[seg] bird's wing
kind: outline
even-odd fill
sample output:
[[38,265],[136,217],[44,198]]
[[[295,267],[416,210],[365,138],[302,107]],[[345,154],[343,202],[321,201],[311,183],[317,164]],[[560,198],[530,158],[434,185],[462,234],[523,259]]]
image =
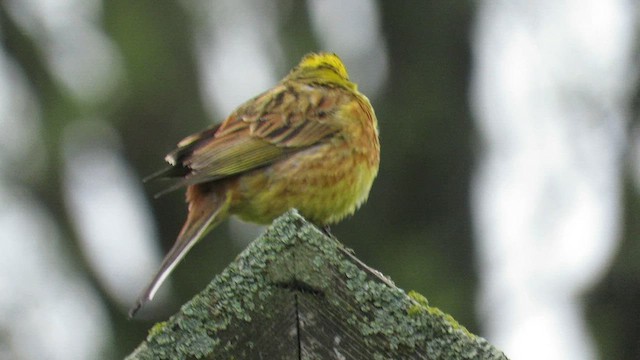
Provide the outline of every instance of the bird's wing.
[[182,177],[169,191],[185,186],[214,180],[238,174],[267,165],[289,154],[314,145],[324,140],[338,130],[335,124],[328,120],[335,108],[340,96],[320,89],[307,87],[300,91],[281,85],[247,102],[239,108],[219,126],[204,131],[186,138],[178,144],[178,148],[165,157],[172,167],[160,175],[172,175]]

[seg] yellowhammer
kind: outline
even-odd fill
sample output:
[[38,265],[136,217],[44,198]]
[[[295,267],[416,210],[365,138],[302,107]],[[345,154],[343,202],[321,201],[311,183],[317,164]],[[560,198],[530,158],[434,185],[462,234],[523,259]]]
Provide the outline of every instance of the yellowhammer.
[[167,192],[187,185],[188,217],[175,243],[163,261],[159,270],[130,312],[131,317],[144,303],[151,300],[164,280],[185,255],[200,239],[229,215],[236,215],[244,220],[259,223],[268,223],[291,208],[297,208],[302,215],[319,225],[330,225],[353,213],[367,198],[379,165],[379,142],[376,116],[369,101],[349,79],[346,69],[337,55],[329,53],[312,53],[305,56],[297,66],[273,88],[242,104],[224,122],[182,140],[176,149],[164,158],[171,166],[149,178],[174,177],[180,178]]

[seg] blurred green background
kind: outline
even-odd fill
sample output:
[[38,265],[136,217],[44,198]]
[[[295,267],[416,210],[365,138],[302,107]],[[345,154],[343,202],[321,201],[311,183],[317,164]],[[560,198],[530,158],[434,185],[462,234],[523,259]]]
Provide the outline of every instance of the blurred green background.
[[[350,37],[336,24],[337,37],[324,37],[321,12],[312,3],[295,1],[249,2],[235,9],[230,4],[160,0],[68,2],[62,9],[54,1],[36,11],[36,2],[0,1],[0,33],[4,71],[22,87],[3,81],[5,102],[12,102],[17,90],[30,100],[10,104],[22,117],[38,119],[26,125],[6,125],[16,121],[8,110],[1,114],[4,130],[17,129],[24,133],[2,135],[1,183],[11,198],[34,204],[59,236],[51,238],[62,251],[65,270],[84,284],[82,292],[92,292],[106,342],[95,349],[95,358],[122,358],[144,339],[150,326],[174,312],[232,260],[257,233],[235,223],[219,227],[194,249],[172,275],[170,299],[145,316],[131,321],[125,318],[132,295],[120,296],[107,286],[80,239],[84,233],[72,205],[85,198],[72,199],[73,188],[68,182],[75,160],[94,147],[102,148],[137,181],[163,166],[162,158],[183,137],[221,120],[233,105],[210,100],[213,92],[236,92],[235,85],[252,90],[237,97],[245,100],[273,84],[308,51],[325,50],[340,52],[340,36]],[[431,304],[454,316],[473,333],[485,335],[477,309],[478,274],[471,206],[472,176],[483,150],[469,106],[473,27],[478,3],[470,1],[379,1],[363,9],[375,9],[359,18],[334,19],[337,23],[361,22],[373,27],[372,44],[359,44],[365,50],[343,57],[352,78],[371,99],[379,119],[382,153],[380,172],[367,204],[354,216],[331,229],[364,262],[391,277],[399,287],[424,293]],[[620,243],[616,258],[598,285],[583,297],[589,324],[600,358],[640,359],[640,299],[639,196],[631,171],[625,173]],[[148,217],[160,249],[156,252],[152,269],[172,244],[187,212],[180,191],[155,200],[151,197],[163,184],[135,184],[132,188]],[[236,62],[229,73],[238,80],[221,82],[217,91],[210,88],[224,72],[210,70],[217,64],[202,62],[222,56],[215,51],[255,46],[245,52],[266,58],[272,78],[254,82],[253,72],[243,73],[242,62]],[[32,332],[11,325],[20,318],[0,322],[0,358],[39,358],[21,350],[18,339],[28,340]],[[242,29],[253,31],[252,21],[263,24],[263,37],[242,43]],[[80,330],[63,321],[53,329],[70,334]],[[135,248],[118,250],[123,258],[136,262]],[[228,23],[211,18],[213,12],[233,13]],[[56,11],[82,23],[54,22]],[[1,240],[7,243],[28,235],[9,233]],[[98,36],[103,48],[82,47]],[[631,119],[637,119],[638,107],[627,104]],[[20,311],[28,313],[29,301],[20,300]],[[14,281],[31,282],[19,273],[13,274]],[[94,319],[80,310],[66,314]],[[231,46],[208,46],[209,42],[223,43],[226,38]],[[70,35],[57,44],[55,34]],[[73,58],[90,57],[78,66]],[[141,290],[145,283],[138,280],[133,286]],[[34,247],[33,252],[46,252],[46,248]]]

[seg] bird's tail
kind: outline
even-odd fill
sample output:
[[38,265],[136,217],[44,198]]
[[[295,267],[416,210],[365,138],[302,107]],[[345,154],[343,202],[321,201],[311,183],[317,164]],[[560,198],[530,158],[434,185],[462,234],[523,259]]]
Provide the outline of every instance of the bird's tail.
[[217,192],[210,189],[206,189],[204,185],[196,185],[188,188],[187,193],[187,200],[189,203],[189,214],[185,223],[173,246],[163,260],[160,268],[155,275],[152,280],[140,295],[135,304],[129,311],[129,317],[132,318],[141,307],[149,301],[151,301],[162,284],[177,265],[194,245],[209,231],[227,217],[231,197],[227,196],[226,192]]

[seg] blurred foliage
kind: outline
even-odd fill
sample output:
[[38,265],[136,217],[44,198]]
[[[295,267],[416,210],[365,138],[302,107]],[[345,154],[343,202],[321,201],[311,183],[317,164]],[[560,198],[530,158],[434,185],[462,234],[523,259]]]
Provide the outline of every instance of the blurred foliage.
[[[621,241],[617,254],[610,269],[597,286],[592,289],[585,297],[587,318],[601,358],[608,359],[634,360],[640,358],[640,299],[640,195],[639,191],[640,179],[631,172],[640,170],[640,163],[631,163],[640,161],[639,154],[627,154],[628,170],[624,175],[623,183],[622,206],[623,226],[620,236]],[[640,130],[640,87],[636,86],[630,105],[630,114],[631,122],[628,133],[637,136]],[[640,42],[636,41],[636,49],[640,50]],[[636,64],[640,61],[636,51]],[[640,33],[635,38],[640,40]],[[629,136],[630,142],[635,140]]]
[[[470,69],[470,35],[474,6],[472,1],[432,1],[418,2],[381,1],[382,26],[389,55],[389,79],[384,92],[372,100],[380,123],[382,155],[380,173],[367,204],[352,218],[334,227],[333,233],[369,265],[390,276],[401,289],[418,291],[429,299],[429,303],[451,314],[472,332],[482,334],[475,315],[476,268],[474,262],[469,198],[470,180],[475,158],[474,130],[467,101]],[[68,240],[69,251],[77,258],[78,267],[92,279],[91,271],[78,248],[61,196],[59,153],[62,130],[68,120],[96,111],[119,129],[126,156],[142,178],[163,165],[162,157],[183,137],[221,119],[209,119],[202,101],[201,80],[194,52],[195,19],[177,2],[165,0],[102,1],[103,12],[102,27],[119,50],[124,66],[124,79],[113,93],[95,104],[84,104],[73,98],[53,77],[36,43],[11,17],[1,1],[2,46],[24,72],[42,109],[44,130],[48,159],[46,175],[29,185],[56,218]],[[603,282],[589,297],[589,312],[600,344],[604,358],[640,359],[638,318],[640,306],[640,277],[637,216],[640,212],[637,192],[628,188],[624,245],[617,263]],[[224,226],[216,230],[192,252],[173,274],[176,297],[174,308],[194,295],[242,249],[230,240]],[[304,2],[280,0],[277,5],[286,11],[280,18],[280,37],[288,63],[280,66],[281,75],[305,53],[318,49]],[[143,339],[153,321],[127,321],[125,309],[116,306],[94,278],[93,281],[109,309],[116,340],[111,351],[120,359]],[[163,248],[170,248],[187,212],[180,192],[152,202]],[[145,187],[149,198],[159,188],[150,185]]]
[[630,360],[640,358],[640,293],[640,242],[637,238],[640,234],[640,223],[637,219],[640,215],[640,197],[634,184],[627,182],[625,188],[625,225],[618,255],[609,272],[602,280],[587,296],[587,312],[589,321],[602,358],[607,359],[621,359]]

